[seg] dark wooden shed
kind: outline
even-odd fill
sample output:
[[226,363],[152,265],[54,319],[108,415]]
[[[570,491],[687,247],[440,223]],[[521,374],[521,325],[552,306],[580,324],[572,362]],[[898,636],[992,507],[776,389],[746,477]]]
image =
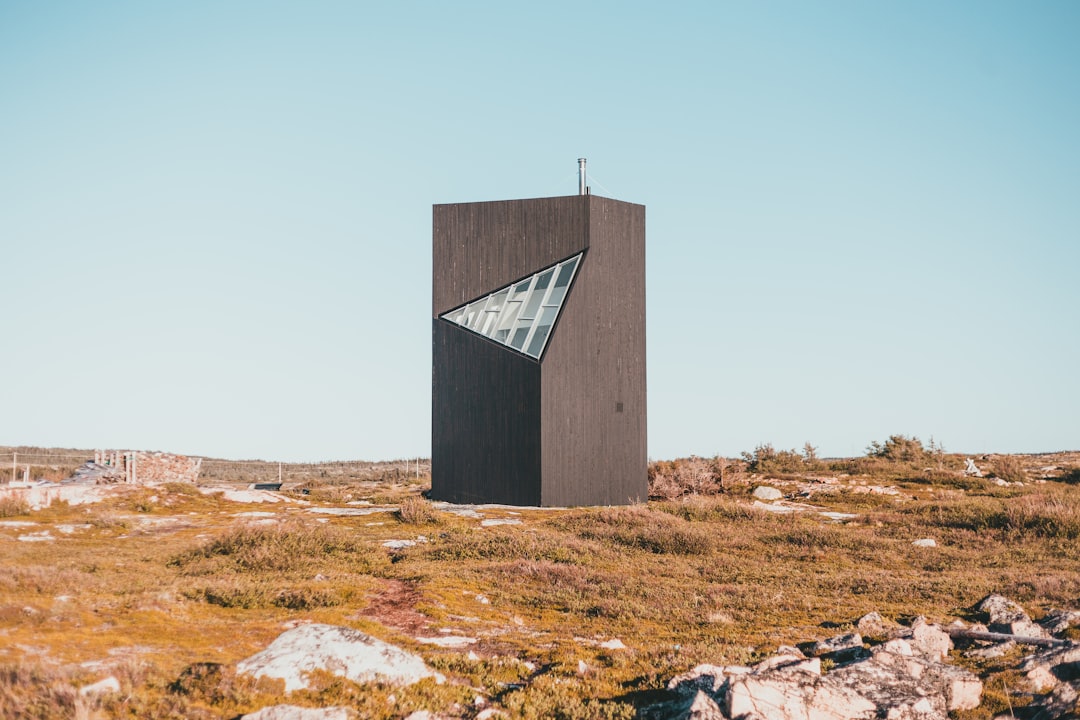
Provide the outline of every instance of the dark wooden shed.
[[613,505],[644,501],[647,497],[645,294],[645,207],[583,193],[565,197],[439,205],[433,207],[433,305],[432,498],[461,503],[494,503],[535,506]]

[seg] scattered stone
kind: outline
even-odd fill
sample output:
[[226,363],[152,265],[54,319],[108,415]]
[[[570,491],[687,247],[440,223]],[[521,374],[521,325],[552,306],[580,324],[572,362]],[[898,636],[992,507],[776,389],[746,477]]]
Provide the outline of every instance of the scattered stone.
[[925,538],[923,539],[919,539],[912,542],[912,545],[916,547],[936,547],[937,545],[936,541],[932,538]]
[[[675,699],[641,710],[640,716],[646,720],[721,720],[948,720],[950,712],[974,709],[981,701],[982,683],[976,676],[961,668],[940,662],[951,642],[942,629],[919,620],[907,632],[908,638],[897,638],[875,648],[872,654],[836,668],[822,676],[820,657],[807,659],[794,648],[782,648],[777,654],[751,668],[702,665],[669,681],[668,689],[677,695]],[[862,637],[855,633],[816,643],[813,650],[825,654],[862,647]],[[880,617],[867,616],[864,626],[881,625]]]
[[505,713],[495,708],[488,708],[479,712],[476,716],[476,720],[491,720],[491,718],[506,717]]
[[17,540],[24,542],[32,542],[55,541],[56,537],[52,536],[49,530],[45,530],[40,532],[27,534],[18,536]]
[[55,529],[62,534],[70,535],[79,530],[85,530],[89,529],[93,526],[89,524],[60,524],[55,526]]
[[79,695],[83,697],[90,696],[96,696],[111,693],[120,693],[121,687],[117,678],[113,676],[109,676],[97,682],[84,686],[79,689]]
[[881,635],[885,631],[883,618],[877,611],[873,611],[861,617],[856,622],[856,626],[859,632],[864,635]]
[[753,508],[777,514],[791,514],[795,512],[795,508],[787,505],[778,505],[755,500],[752,504]]
[[816,657],[825,657],[838,663],[848,662],[865,656],[869,653],[863,646],[863,638],[858,632],[837,636],[814,643],[810,648],[809,653]]
[[780,499],[783,497],[783,493],[777,489],[766,486],[758,486],[752,493],[754,498],[765,501],[770,501]]
[[821,511],[819,514],[827,519],[837,522],[842,522],[852,520],[858,517],[856,514],[831,511]]
[[1016,643],[1012,640],[995,644],[985,647],[971,649],[964,652],[964,656],[972,658],[985,659],[999,658],[1010,652],[1017,647]]
[[1041,652],[1026,658],[1018,668],[1020,672],[1025,674],[1031,690],[1038,692],[1057,686],[1061,681],[1071,681],[1080,679],[1080,643]]
[[313,670],[321,669],[355,682],[383,682],[398,685],[409,685],[431,676],[441,683],[445,678],[427,667],[421,658],[354,629],[323,624],[312,623],[283,632],[268,648],[236,664],[238,674],[284,679],[286,693],[308,687],[307,673]]
[[1035,638],[1047,637],[1046,631],[1039,625],[1033,622],[1024,610],[1016,603],[998,594],[991,594],[986,597],[975,606],[976,610],[985,614],[989,617],[988,627],[990,631]]
[[351,720],[356,717],[355,711],[345,707],[313,708],[305,708],[297,706],[283,704],[264,708],[256,712],[243,715],[239,720]]
[[577,675],[583,676],[587,674],[590,670],[589,666],[582,660],[579,659],[577,666]]
[[918,618],[912,624],[910,635],[907,639],[914,653],[922,656],[932,661],[939,662],[945,659],[953,646],[951,638],[940,626],[926,623],[922,618]]
[[612,639],[598,644],[600,648],[611,650],[620,650],[627,649],[627,646],[622,641],[617,638]]
[[1080,713],[1080,681],[1075,681],[1060,684],[1051,692],[1035,700],[1029,707],[1038,709],[1030,720],[1065,720],[1078,717]]
[[972,459],[967,458],[965,462],[964,475],[971,477],[982,477],[983,475],[980,469],[977,467]]
[[1076,611],[1053,610],[1040,620],[1039,623],[1050,635],[1058,635],[1073,626],[1080,626],[1080,612]]
[[405,549],[403,548],[411,547],[416,545],[416,541],[404,539],[396,540],[398,539],[391,539],[382,543],[382,546],[394,550]]
[[480,527],[488,527],[504,525],[521,525],[522,523],[521,519],[509,518],[499,518],[495,519],[485,519],[480,522]]
[[420,637],[414,638],[420,643],[433,645],[441,647],[448,647],[452,648],[461,647],[477,643],[477,639],[463,636],[446,635],[437,637]]

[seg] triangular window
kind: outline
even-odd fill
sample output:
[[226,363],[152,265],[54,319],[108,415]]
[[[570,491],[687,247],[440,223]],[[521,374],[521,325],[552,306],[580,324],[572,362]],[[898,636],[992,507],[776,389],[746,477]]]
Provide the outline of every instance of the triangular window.
[[581,254],[544,269],[531,276],[497,290],[486,296],[439,316],[537,359],[540,358],[573,278],[582,255]]

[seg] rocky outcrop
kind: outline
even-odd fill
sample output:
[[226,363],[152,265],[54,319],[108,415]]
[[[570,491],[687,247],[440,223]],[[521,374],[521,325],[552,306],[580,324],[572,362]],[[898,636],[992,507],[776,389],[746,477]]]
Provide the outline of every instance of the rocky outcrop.
[[292,705],[276,705],[264,708],[256,712],[243,715],[239,720],[354,720],[357,716],[356,711],[343,707],[315,708],[305,708]]
[[285,691],[290,692],[308,687],[307,674],[314,670],[323,670],[355,682],[381,682],[399,685],[408,685],[430,677],[442,682],[445,678],[427,667],[421,658],[354,629],[323,624],[306,624],[287,631],[280,636],[264,650],[238,663],[236,672],[260,677],[278,678],[285,680]]
[[[981,702],[982,682],[968,671],[943,662],[952,642],[941,628],[921,620],[900,631],[889,641],[867,650],[857,632],[812,644],[810,650],[822,657],[808,657],[795,648],[786,648],[753,667],[702,665],[672,679],[667,688],[677,696],[668,702],[643,709],[640,716],[649,720],[846,720],[886,718],[890,720],[947,720],[950,712],[975,708]],[[834,661],[841,656],[854,658],[823,674],[822,656]],[[869,619],[865,626],[880,625],[880,617]]]

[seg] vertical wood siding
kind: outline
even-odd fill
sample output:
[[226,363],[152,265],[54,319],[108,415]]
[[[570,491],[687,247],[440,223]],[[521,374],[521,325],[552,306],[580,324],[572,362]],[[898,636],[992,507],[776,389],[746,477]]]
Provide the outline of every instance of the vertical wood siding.
[[550,340],[541,364],[542,504],[547,506],[624,504],[647,499],[647,470],[645,300],[645,207],[589,195],[589,248]]
[[587,245],[586,196],[569,197],[440,205],[433,206],[433,316],[437,316],[577,253]]
[[535,506],[540,504],[540,367],[534,360],[514,353],[447,321],[433,319],[432,486],[431,496],[435,499],[458,503],[494,503]]
[[[625,504],[647,498],[645,330],[645,207],[591,195],[525,200],[443,205],[433,207],[433,313],[432,496],[441,500],[554,506],[566,505]],[[540,363],[443,320],[438,315],[584,250],[585,254]]]

